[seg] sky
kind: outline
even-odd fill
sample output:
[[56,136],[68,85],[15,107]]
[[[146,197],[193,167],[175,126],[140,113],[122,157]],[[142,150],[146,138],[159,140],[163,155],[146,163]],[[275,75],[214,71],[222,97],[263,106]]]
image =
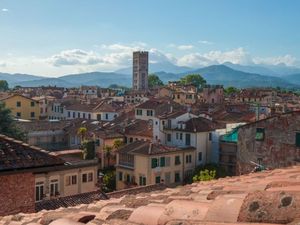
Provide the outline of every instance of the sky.
[[0,0],[0,72],[23,73],[56,77],[64,74],[97,71],[112,71],[131,66],[132,51],[139,50],[146,50],[150,52],[150,59],[151,63],[164,62],[170,62],[176,65],[195,68],[227,62],[245,65],[265,64],[272,65],[283,63],[288,66],[300,67],[300,1],[296,0],[105,0]]

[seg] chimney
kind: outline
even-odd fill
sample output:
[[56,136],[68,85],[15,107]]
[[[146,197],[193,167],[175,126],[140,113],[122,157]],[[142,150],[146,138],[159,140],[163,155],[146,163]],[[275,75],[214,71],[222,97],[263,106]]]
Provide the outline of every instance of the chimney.
[[152,149],[152,144],[153,146],[152,141],[149,146],[148,153],[150,156]]

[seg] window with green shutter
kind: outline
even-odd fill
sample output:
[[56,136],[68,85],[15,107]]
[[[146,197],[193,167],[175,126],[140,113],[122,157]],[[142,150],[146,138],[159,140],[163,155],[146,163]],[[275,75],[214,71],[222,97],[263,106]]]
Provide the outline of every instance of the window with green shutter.
[[143,177],[142,182],[143,180],[143,185],[146,185],[146,177]]
[[165,167],[165,157],[161,157],[160,160],[160,167]]
[[156,168],[158,166],[158,162],[157,158],[152,158],[151,165],[152,168]]
[[300,132],[296,132],[296,144],[295,142],[296,146],[296,147],[300,147]]

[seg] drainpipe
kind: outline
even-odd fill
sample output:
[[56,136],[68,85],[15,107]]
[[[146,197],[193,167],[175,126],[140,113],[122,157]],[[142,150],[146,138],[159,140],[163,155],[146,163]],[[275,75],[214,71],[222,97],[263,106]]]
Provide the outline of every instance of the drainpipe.
[[182,154],[183,158],[182,171],[182,179],[181,183],[183,184],[184,178],[185,164],[185,157],[184,150]]

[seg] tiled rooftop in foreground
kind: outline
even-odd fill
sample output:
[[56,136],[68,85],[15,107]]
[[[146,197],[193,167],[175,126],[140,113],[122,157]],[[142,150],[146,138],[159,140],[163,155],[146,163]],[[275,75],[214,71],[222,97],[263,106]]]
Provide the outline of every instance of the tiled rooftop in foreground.
[[217,225],[239,224],[244,225],[261,223],[266,224],[298,224],[300,217],[300,166],[292,167],[267,171],[240,176],[224,178],[212,181],[195,183],[189,185],[150,192],[143,192],[133,195],[125,195],[119,198],[111,198],[107,200],[101,200],[88,204],[83,204],[67,208],[60,208],[56,210],[48,211],[44,210],[34,214],[18,214],[11,216],[0,218],[0,224],[5,224],[22,225],[29,224],[33,225],[40,224],[49,224],[53,225],[64,224],[87,224],[91,225],[102,224],[166,224],[170,225],[181,224],[194,224]]

